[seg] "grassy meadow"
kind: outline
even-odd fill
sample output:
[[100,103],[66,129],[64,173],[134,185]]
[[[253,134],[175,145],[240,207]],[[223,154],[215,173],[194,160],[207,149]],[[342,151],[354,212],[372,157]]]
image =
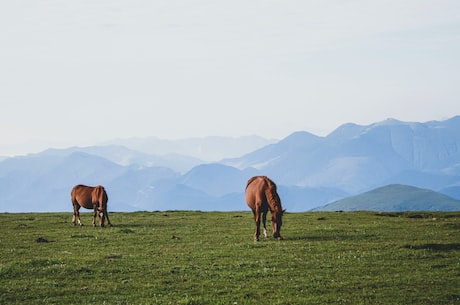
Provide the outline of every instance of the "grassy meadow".
[[286,240],[264,239],[257,243],[253,242],[253,221],[251,212],[195,212],[185,211],[114,213],[109,214],[113,227],[91,227],[91,214],[82,212],[83,227],[70,225],[72,213],[0,214],[0,304],[265,304],[460,304],[460,213],[385,213],[363,212],[337,213],[333,212],[287,213],[283,219],[282,235]]

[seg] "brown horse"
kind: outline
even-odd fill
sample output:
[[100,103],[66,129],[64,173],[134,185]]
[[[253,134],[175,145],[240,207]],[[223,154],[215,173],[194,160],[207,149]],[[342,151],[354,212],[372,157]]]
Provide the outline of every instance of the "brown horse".
[[80,207],[88,209],[93,209],[93,226],[96,226],[95,220],[97,215],[99,219],[100,226],[103,227],[104,225],[105,217],[107,220],[107,224],[111,226],[107,211],[107,207],[108,197],[106,192],[103,186],[98,186],[94,187],[82,185],[77,185],[71,189],[71,199],[73,206],[74,213],[73,214],[72,223],[76,226],[76,219],[79,225],[82,225],[80,218],[79,211]]
[[285,211],[282,209],[280,197],[277,192],[276,184],[266,176],[256,176],[249,179],[246,186],[245,195],[246,202],[253,213],[256,226],[256,230],[254,234],[254,241],[259,241],[261,216],[264,229],[264,235],[267,239],[266,221],[266,217],[268,210],[270,211],[273,236],[281,240],[283,239],[280,233],[282,222],[282,216]]

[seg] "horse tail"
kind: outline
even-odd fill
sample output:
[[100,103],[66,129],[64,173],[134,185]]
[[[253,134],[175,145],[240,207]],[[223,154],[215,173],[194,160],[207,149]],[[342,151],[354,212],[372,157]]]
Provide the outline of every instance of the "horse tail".
[[108,208],[107,207],[108,197],[106,192],[104,188],[104,187],[101,186],[101,195],[100,199],[102,203],[104,211]]
[[74,206],[78,204],[77,199],[77,190],[80,185],[77,185],[73,187],[70,193],[71,199],[71,201]]
[[72,203],[74,201],[76,196],[75,193],[75,187],[73,187],[70,194],[71,198]]

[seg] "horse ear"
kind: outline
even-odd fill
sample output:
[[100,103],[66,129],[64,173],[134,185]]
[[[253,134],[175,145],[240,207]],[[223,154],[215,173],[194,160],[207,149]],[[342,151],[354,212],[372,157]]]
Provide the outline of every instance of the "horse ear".
[[287,211],[286,210],[287,209],[282,210],[282,214],[283,214]]

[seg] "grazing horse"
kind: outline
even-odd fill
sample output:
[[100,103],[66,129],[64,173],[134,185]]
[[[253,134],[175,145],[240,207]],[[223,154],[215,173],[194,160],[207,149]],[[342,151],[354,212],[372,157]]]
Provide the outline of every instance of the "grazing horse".
[[76,226],[76,219],[81,227],[82,224],[80,218],[79,211],[80,207],[88,209],[93,209],[93,226],[96,226],[95,220],[98,215],[100,226],[103,227],[104,225],[105,217],[107,220],[107,224],[111,226],[107,211],[107,207],[108,197],[106,192],[103,186],[98,186],[94,187],[82,185],[77,185],[71,189],[71,199],[73,206],[74,213],[73,214],[72,223]]
[[266,217],[268,210],[270,211],[273,236],[281,240],[283,239],[280,233],[282,222],[282,216],[285,211],[282,209],[280,197],[277,192],[276,184],[266,176],[256,176],[249,179],[246,186],[245,195],[245,199],[248,206],[252,210],[256,226],[256,230],[254,234],[254,241],[259,241],[261,216],[264,229],[264,235],[267,239],[266,221]]

